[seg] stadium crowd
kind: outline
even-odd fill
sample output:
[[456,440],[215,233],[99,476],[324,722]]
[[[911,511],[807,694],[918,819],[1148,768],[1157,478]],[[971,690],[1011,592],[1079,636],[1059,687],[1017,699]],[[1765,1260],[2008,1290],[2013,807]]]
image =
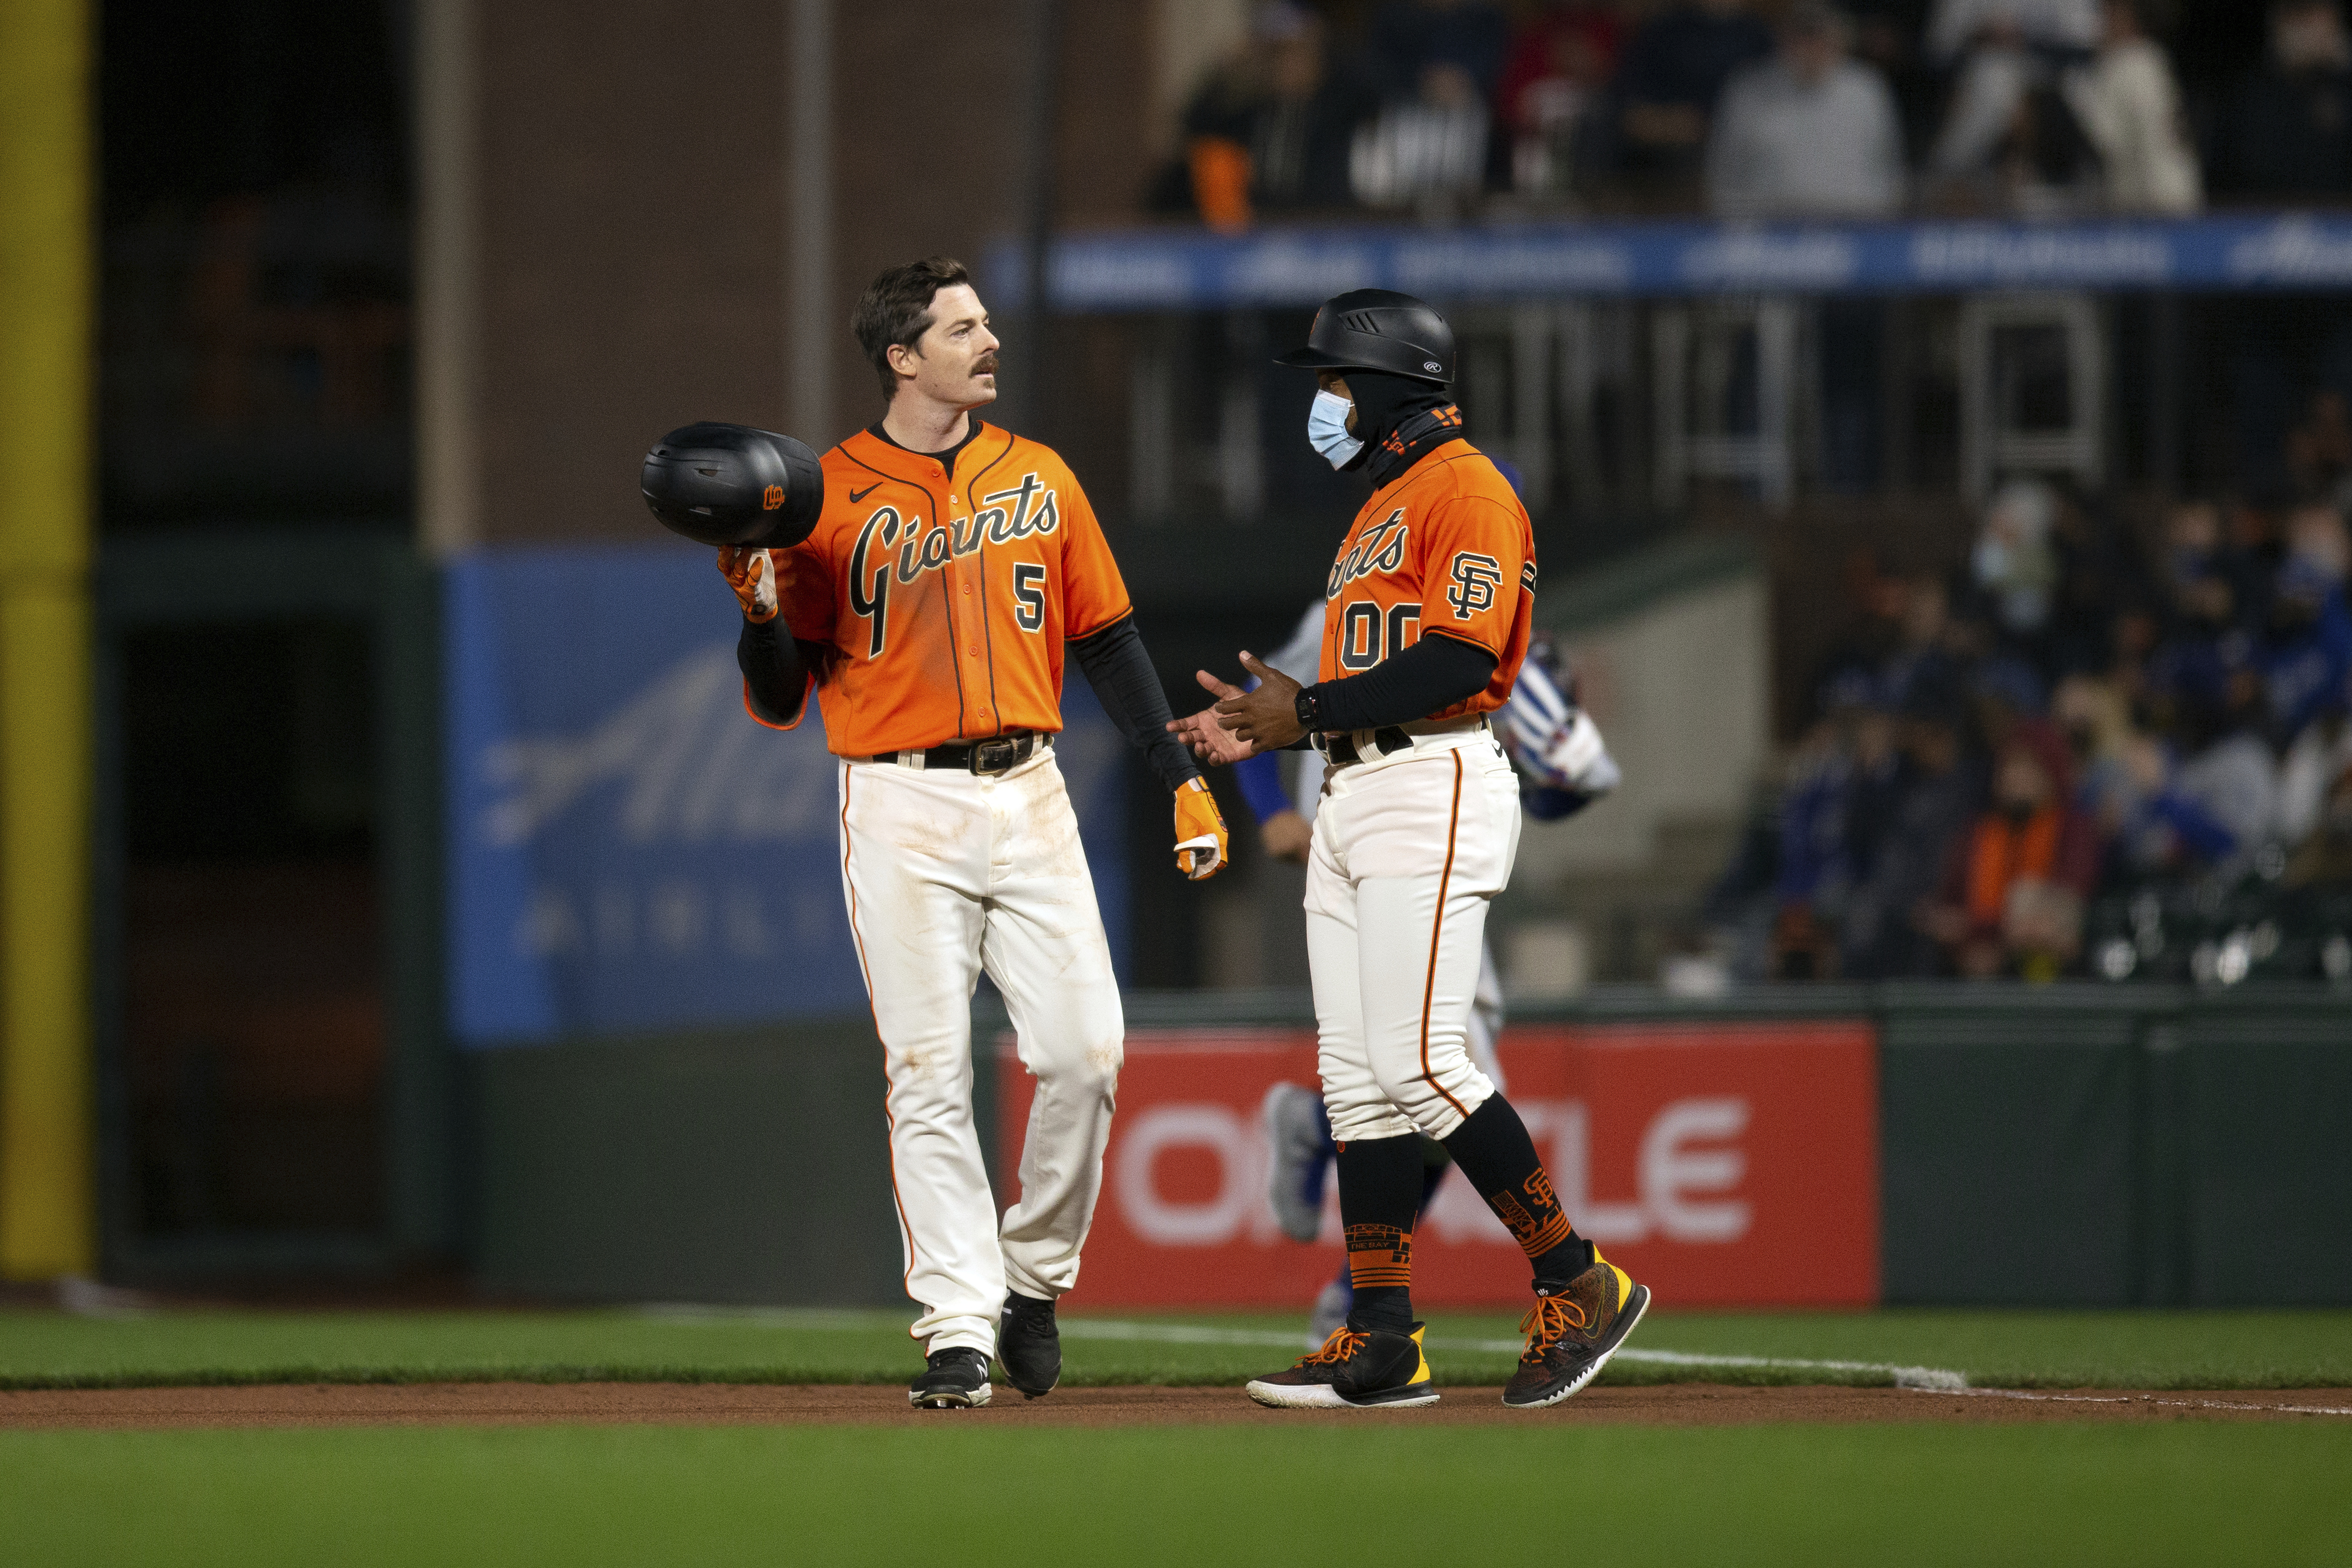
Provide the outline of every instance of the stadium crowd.
[[2346,604],[2352,444],[2341,439],[2341,400],[2324,394],[2295,441],[2301,499],[2279,507],[2189,500],[2141,531],[2064,485],[2014,480],[1990,501],[1967,563],[1954,573],[1895,573],[1867,558],[1851,563],[1855,619],[1820,674],[1815,713],[1778,790],[1713,897],[1711,911],[1739,978],[2147,975],[2227,983],[2262,974],[2352,977],[2352,619]]
[[2263,62],[2186,96],[2156,26],[2176,8],[2161,0],[1538,0],[1276,1],[1255,7],[1246,38],[1208,73],[1182,113],[1182,153],[1157,183],[1151,205],[1234,232],[1263,217],[1408,208],[1438,217],[1488,205],[1666,212],[1700,205],[1721,216],[1888,216],[1909,211],[2183,213],[2214,196],[2260,201],[2340,199],[2352,192],[2352,46],[2337,0],[2273,0]]

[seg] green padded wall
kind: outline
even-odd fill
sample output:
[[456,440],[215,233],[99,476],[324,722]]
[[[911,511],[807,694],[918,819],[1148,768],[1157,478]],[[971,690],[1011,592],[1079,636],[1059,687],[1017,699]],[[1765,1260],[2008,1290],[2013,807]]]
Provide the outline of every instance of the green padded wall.
[[2140,1293],[2138,1016],[2116,1007],[2116,992],[1890,988],[1881,998],[1883,1278],[1889,1304],[2122,1305]]
[[[2090,1306],[2352,1303],[2352,1004],[2317,990],[2194,998],[2163,988],[1907,986],[1778,990],[1764,997],[1697,1004],[1607,989],[1546,1018],[1725,1020],[1784,1011],[1874,1017],[1881,1037],[1883,1263],[1890,1304]],[[893,1304],[903,1301],[898,1232],[891,1208],[878,1045],[862,1016],[814,1024],[468,1053],[464,1058],[475,1278],[490,1291],[562,1300]],[[1130,1024],[1161,1027],[1305,1019],[1304,994],[1141,994],[1129,998]],[[992,1057],[983,1047],[975,1078],[984,1151],[995,1154]],[[975,1010],[975,1038],[992,1043],[1003,1020],[985,997]]]
[[515,1047],[467,1054],[478,1282],[488,1291],[566,1300],[882,1304],[903,1301],[901,1242],[890,1194],[880,1047],[866,1017],[763,1029]]
[[2352,1005],[2232,998],[2192,1010],[2182,1026],[2188,1298],[2200,1306],[2352,1303]]

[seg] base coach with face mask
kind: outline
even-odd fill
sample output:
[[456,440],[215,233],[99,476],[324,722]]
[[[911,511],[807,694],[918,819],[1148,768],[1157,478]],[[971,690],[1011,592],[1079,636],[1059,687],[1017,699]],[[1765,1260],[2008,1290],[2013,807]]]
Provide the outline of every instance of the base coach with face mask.
[[1304,686],[1244,651],[1240,662],[1261,684],[1247,693],[1201,672],[1220,702],[1171,726],[1204,762],[1230,763],[1269,750],[1313,744],[1327,759],[1326,783],[1313,826],[1305,904],[1324,1098],[1332,1131],[1354,1304],[1344,1327],[1293,1368],[1250,1383],[1251,1397],[1276,1406],[1421,1405],[1437,1400],[1411,1305],[1412,1233],[1423,1186],[1420,1133],[1437,1140],[1518,1241],[1532,1267],[1528,1348],[1503,1396],[1514,1407],[1552,1405],[1585,1387],[1639,1321],[1650,1295],[1575,1231],[1522,1121],[1466,1048],[1488,901],[1507,885],[1520,830],[1519,784],[1487,717],[1507,703],[1529,645],[1537,571],[1529,518],[1504,474],[1469,441],[1447,389],[1456,369],[1453,332],[1437,311],[1409,295],[1367,289],[1326,301],[1303,348],[1280,362],[1318,374],[1307,438],[1339,469],[1363,473],[1374,489],[1340,545],[1327,581],[1318,679]]

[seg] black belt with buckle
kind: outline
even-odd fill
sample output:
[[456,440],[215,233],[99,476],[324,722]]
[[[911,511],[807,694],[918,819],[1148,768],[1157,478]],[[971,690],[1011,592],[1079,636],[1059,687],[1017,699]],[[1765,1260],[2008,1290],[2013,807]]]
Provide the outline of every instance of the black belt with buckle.
[[982,775],[1001,774],[1052,744],[1052,735],[1046,732],[1026,731],[965,743],[946,744],[920,752],[881,753],[861,760],[868,762],[912,765],[912,759],[919,757],[922,769],[955,769]]
[[[1331,768],[1346,767],[1365,760],[1356,744],[1350,731],[1319,731],[1318,745]],[[1391,755],[1409,747],[1416,737],[1400,726],[1384,726],[1374,730],[1372,740],[1382,756]],[[1483,714],[1472,728],[1483,731],[1489,728],[1488,721]],[[1449,733],[1457,731],[1440,730],[1429,733]]]
[[[1320,737],[1322,750],[1329,767],[1338,768],[1355,764],[1363,759],[1350,731],[1323,731]],[[1411,744],[1412,736],[1399,726],[1383,726],[1373,731],[1373,741],[1383,755],[1402,750]]]

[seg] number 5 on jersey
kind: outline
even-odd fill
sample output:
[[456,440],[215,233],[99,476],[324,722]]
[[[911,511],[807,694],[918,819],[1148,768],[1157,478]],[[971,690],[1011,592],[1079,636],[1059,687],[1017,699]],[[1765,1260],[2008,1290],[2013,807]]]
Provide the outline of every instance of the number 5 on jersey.
[[1046,575],[1045,567],[1034,562],[1014,564],[1013,571],[1013,595],[1015,600],[1014,617],[1019,627],[1025,632],[1035,633],[1043,627],[1045,615],[1045,594],[1042,586]]

